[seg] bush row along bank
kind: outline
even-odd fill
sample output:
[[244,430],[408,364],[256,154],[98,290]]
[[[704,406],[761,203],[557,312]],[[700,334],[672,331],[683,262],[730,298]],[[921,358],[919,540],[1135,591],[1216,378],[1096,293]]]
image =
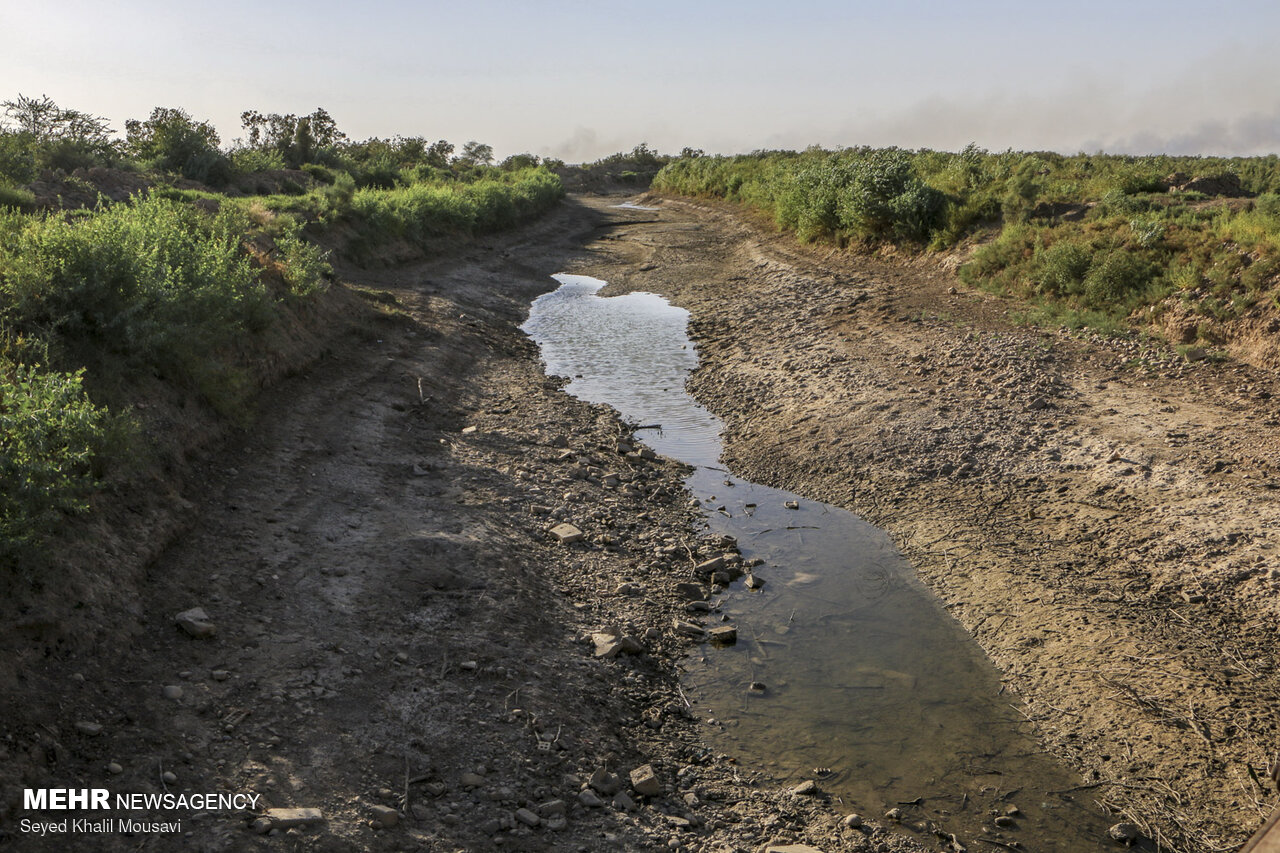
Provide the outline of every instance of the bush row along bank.
[[1033,317],[1056,323],[1116,330],[1135,320],[1158,323],[1161,313],[1178,305],[1206,319],[1184,343],[1221,344],[1213,323],[1241,316],[1259,303],[1276,300],[1280,265],[1280,158],[1140,157],[1009,152],[994,154],[971,146],[958,153],[872,148],[761,152],[735,157],[685,157],[666,165],[652,184],[657,191],[728,199],[762,211],[801,239],[873,245],[889,243],[942,252],[970,243],[981,244],[958,270],[963,279],[974,285],[1029,301]]
[[303,221],[322,231],[339,224],[354,229],[369,244],[392,239],[420,242],[435,237],[466,237],[510,227],[546,212],[564,195],[559,178],[539,167],[463,181],[425,181],[390,189],[329,188],[300,198],[232,199],[201,192],[153,194],[97,209],[32,215],[0,207],[0,566],[38,566],[43,545],[67,513],[84,512],[101,486],[140,452],[134,406],[157,381],[237,422],[246,419],[257,388],[251,380],[251,353],[276,333],[287,308],[319,296],[332,274],[323,253],[303,236]]

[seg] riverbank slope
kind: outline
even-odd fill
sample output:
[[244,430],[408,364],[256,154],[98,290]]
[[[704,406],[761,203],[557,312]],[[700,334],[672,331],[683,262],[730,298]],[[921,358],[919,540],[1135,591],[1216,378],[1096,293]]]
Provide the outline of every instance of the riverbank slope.
[[728,205],[655,197],[645,203],[660,208],[593,245],[596,257],[576,269],[622,288],[659,292],[692,312],[691,332],[703,360],[690,382],[691,393],[726,422],[725,463],[740,476],[845,507],[887,529],[953,613],[1000,667],[1048,744],[1087,775],[1080,790],[1175,850],[1220,850],[1243,842],[1275,804],[1278,675],[1273,662],[1280,569],[1273,536],[1280,519],[1280,406],[1274,374],[1236,362],[1189,361],[1158,342],[1032,329],[1009,321],[1018,306],[970,289],[929,261],[888,262],[822,247],[802,247],[761,227]]

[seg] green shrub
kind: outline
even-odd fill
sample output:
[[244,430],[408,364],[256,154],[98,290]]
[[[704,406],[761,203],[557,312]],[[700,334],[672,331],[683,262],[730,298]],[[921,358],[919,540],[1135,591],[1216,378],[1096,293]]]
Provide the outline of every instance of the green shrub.
[[1153,278],[1154,270],[1143,258],[1122,249],[1116,249],[1095,260],[1084,281],[1084,303],[1091,308],[1102,309],[1124,304],[1143,289]]
[[37,165],[34,148],[34,141],[30,134],[0,130],[0,182],[7,181],[17,184],[26,184],[35,178],[37,171]]
[[257,148],[237,148],[230,153],[229,160],[233,173],[243,176],[255,173],[285,169],[286,165],[283,156],[276,150],[265,150]]
[[25,210],[35,206],[35,197],[33,193],[23,188],[11,186],[0,180],[0,208],[11,207]]
[[336,178],[335,173],[330,169],[324,166],[313,163],[306,163],[301,168],[317,182],[326,185],[332,185]]
[[1079,243],[1064,240],[1056,243],[1039,253],[1039,265],[1040,288],[1042,292],[1053,295],[1077,294],[1081,292],[1093,258],[1092,249]]
[[47,372],[34,365],[0,365],[0,562],[11,566],[38,551],[66,514],[87,511],[89,497],[95,486],[94,458],[106,442],[109,429],[108,412],[91,404],[82,387],[82,371],[74,373]]
[[135,369],[150,369],[182,385],[193,387],[222,412],[233,413],[242,399],[226,395],[226,374],[236,369],[218,355],[247,330],[264,328],[273,313],[270,299],[240,242],[250,225],[244,214],[228,204],[212,216],[183,203],[157,198],[146,198],[107,207],[75,219],[10,217],[0,221],[0,324],[19,333],[48,340],[56,356],[88,350],[113,354]]

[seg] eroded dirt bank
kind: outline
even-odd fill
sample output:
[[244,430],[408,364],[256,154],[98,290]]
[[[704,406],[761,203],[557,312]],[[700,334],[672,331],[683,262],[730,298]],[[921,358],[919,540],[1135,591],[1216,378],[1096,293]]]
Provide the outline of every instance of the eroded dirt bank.
[[654,197],[657,208],[594,244],[595,258],[575,269],[624,288],[659,292],[692,312],[691,332],[703,358],[689,390],[726,422],[725,461],[736,474],[845,507],[888,529],[927,581],[1002,669],[1047,743],[1085,774],[1076,796],[1093,798],[1174,850],[1234,850],[1276,803],[1277,709],[1280,681],[1275,665],[1280,568],[1274,536],[1280,519],[1280,408],[1273,374],[1233,362],[1189,364],[1163,347],[1020,327],[1008,322],[1006,303],[967,289],[933,264],[889,263],[794,243],[750,222],[728,206]]
[[[574,202],[534,226],[434,262],[377,274],[345,269],[344,277],[385,292],[378,299],[399,317],[339,346],[324,364],[274,390],[252,432],[206,463],[188,494],[190,527],[146,568],[146,582],[94,649],[77,652],[9,637],[5,652],[17,679],[0,694],[0,847],[18,850],[750,850],[803,841],[825,851],[916,850],[918,845],[871,826],[849,828],[821,791],[795,796],[708,747],[675,679],[676,662],[694,642],[673,631],[673,616],[689,618],[675,589],[697,561],[725,552],[725,542],[699,537],[675,464],[625,453],[626,429],[610,411],[576,402],[543,376],[535,348],[516,328],[533,296],[554,286],[548,275],[586,261],[582,247],[636,216],[600,199]],[[115,793],[254,793],[262,797],[255,810],[161,810],[109,816],[182,823],[178,832],[34,834],[21,821],[60,821],[67,813],[26,813],[21,790],[30,787],[104,787]],[[586,539],[562,545],[547,532],[559,520],[579,526]],[[183,630],[174,617],[192,607],[206,611]],[[267,808],[315,809],[314,813],[267,816]],[[656,780],[629,775],[649,764]]]

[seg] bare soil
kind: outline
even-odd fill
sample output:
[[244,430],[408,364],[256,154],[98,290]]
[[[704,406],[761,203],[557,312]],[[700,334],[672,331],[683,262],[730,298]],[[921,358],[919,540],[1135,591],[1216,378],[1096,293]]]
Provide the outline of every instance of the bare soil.
[[[61,569],[85,582],[59,599],[59,577],[43,578],[44,597],[6,601],[0,653],[0,848],[19,850],[746,850],[802,841],[824,851],[919,850],[919,844],[870,824],[848,829],[842,809],[820,790],[795,795],[709,746],[676,678],[677,663],[696,643],[673,632],[673,617],[685,613],[675,585],[691,578],[691,566],[730,547],[698,533],[676,463],[625,452],[629,429],[611,411],[572,400],[542,373],[535,347],[516,329],[533,297],[555,285],[549,274],[587,265],[616,246],[614,230],[639,214],[613,209],[616,198],[574,199],[543,221],[428,262],[376,272],[342,269],[366,294],[337,301],[358,318],[317,315],[333,326],[287,364],[276,364],[255,425],[209,450],[210,429],[190,427],[192,460],[175,459],[166,479],[118,496]],[[24,812],[22,790],[40,787],[106,788],[115,793],[254,793],[262,798],[254,810],[139,812],[130,818],[181,821],[180,833],[33,835],[21,822],[104,815]],[[268,817],[266,809],[318,808],[323,820],[292,829]],[[216,633],[199,639],[175,624],[177,613],[203,607]],[[592,635],[611,632],[635,644],[617,656],[597,657]],[[560,520],[582,528],[584,540],[563,545],[547,532]],[[659,790],[631,784],[630,772],[651,764]],[[187,429],[177,408],[148,422]],[[702,213],[678,214],[694,229]]]
[[866,255],[801,245],[731,206],[654,196],[643,203],[660,207],[592,245],[594,260],[575,269],[609,280],[614,288],[659,292],[690,311],[701,360],[689,390],[726,423],[724,460],[736,475],[848,508],[888,530],[928,583],[998,665],[1046,744],[1082,772],[1081,795],[1172,850],[1235,850],[1276,805],[1279,676],[1275,664],[1280,567],[1274,536],[1280,520],[1280,404],[1274,371],[1227,359],[1188,361],[1158,338],[1106,338],[1016,324],[1017,306],[965,287],[935,259]]

